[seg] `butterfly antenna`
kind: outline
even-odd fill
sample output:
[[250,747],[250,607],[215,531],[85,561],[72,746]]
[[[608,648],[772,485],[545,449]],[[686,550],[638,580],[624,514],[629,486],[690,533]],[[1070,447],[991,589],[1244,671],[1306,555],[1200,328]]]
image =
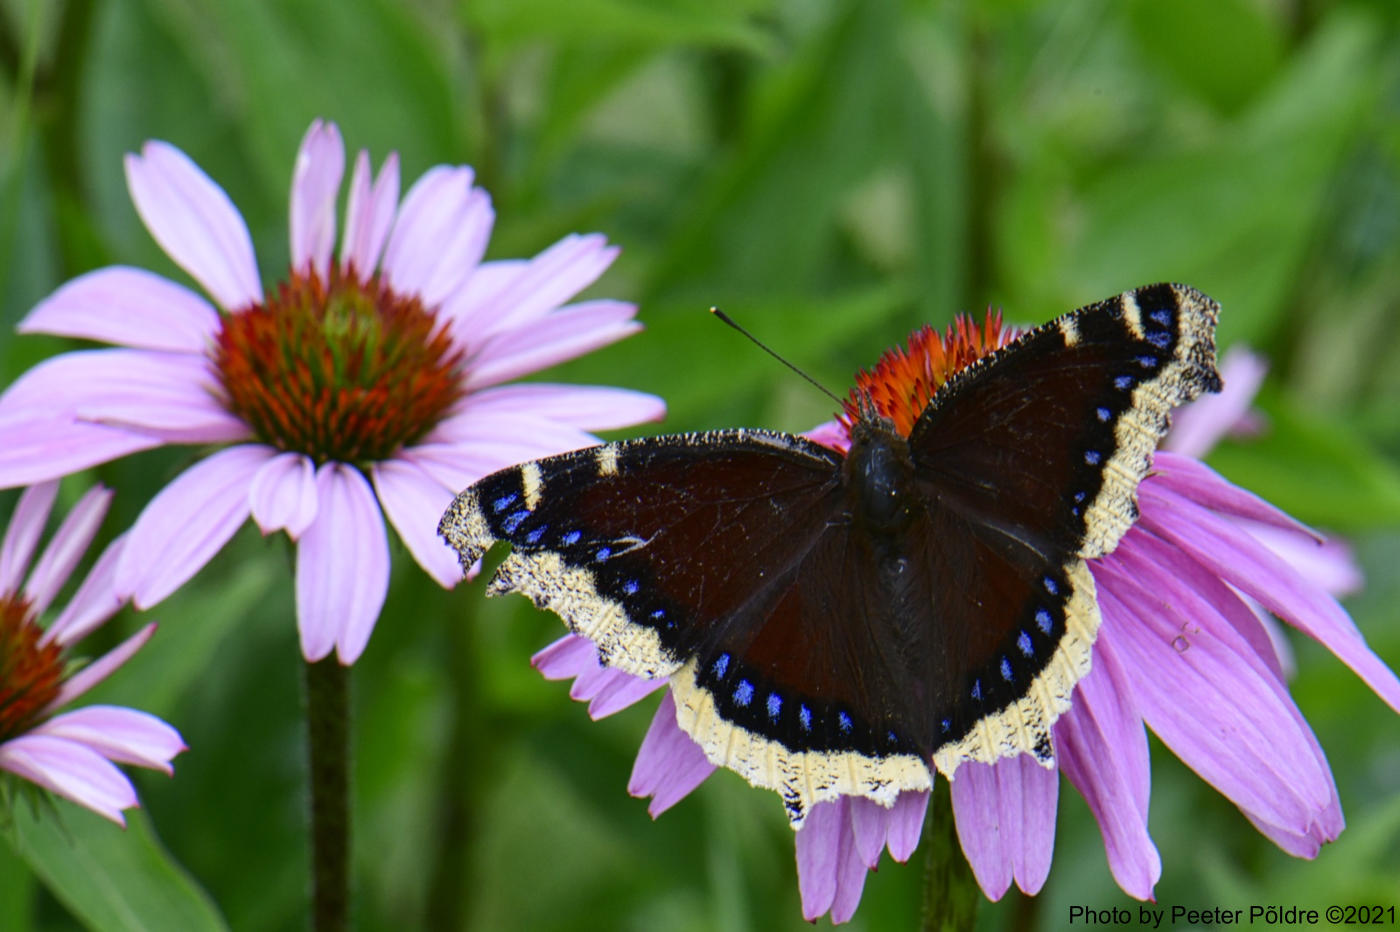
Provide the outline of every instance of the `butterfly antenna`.
[[845,404],[842,400],[807,373],[780,355],[761,341],[717,307],[710,307],[709,312],[721,321],[740,333],[761,349],[780,362],[834,401],[839,406]]

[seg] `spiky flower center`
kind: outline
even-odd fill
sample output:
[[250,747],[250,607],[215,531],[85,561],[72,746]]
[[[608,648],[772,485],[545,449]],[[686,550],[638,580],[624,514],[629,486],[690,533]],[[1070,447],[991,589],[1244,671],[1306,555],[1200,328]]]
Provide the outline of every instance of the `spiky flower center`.
[[58,695],[64,676],[64,666],[61,648],[55,641],[41,643],[44,631],[38,624],[28,600],[14,594],[0,593],[0,743],[24,733],[37,722],[40,714]]
[[436,316],[417,296],[398,294],[375,276],[362,280],[353,272],[334,269],[326,282],[317,275],[294,274],[266,302],[224,316],[212,356],[226,408],[246,422],[261,440],[280,449],[303,453],[320,463],[332,460],[360,464],[381,460],[426,435],[464,394],[461,376],[464,357]]
[[916,421],[940,387],[959,371],[1010,342],[1019,334],[1014,328],[1003,328],[1002,315],[989,309],[981,328],[968,316],[960,314],[942,335],[928,324],[911,334],[906,348],[894,347],[887,351],[871,370],[857,372],[855,385],[844,404],[840,420],[848,429],[873,406],[875,413],[890,420],[901,435],[908,438]]

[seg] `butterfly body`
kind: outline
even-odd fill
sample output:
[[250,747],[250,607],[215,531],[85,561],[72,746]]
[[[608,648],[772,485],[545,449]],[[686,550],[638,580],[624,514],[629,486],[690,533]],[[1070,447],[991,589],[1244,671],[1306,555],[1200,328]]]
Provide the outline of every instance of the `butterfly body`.
[[1126,293],[1053,321],[951,373],[920,409],[906,435],[868,398],[848,410],[850,447],[843,453],[791,434],[740,429],[618,442],[517,466],[486,477],[458,497],[439,528],[469,567],[497,539],[513,544],[488,592],[523,592],[597,645],[601,661],[635,675],[670,678],[679,724],[715,762],[780,793],[795,826],[816,801],[856,794],[890,806],[901,791],[929,789],[935,769],[951,776],[961,762],[1030,753],[1047,766],[1054,761],[1050,729],[1088,665],[1100,618],[1088,561],[1110,551],[1136,518],[1135,494],[1172,406],[1220,385],[1214,367],[1215,302],[1184,286],[1158,285]]

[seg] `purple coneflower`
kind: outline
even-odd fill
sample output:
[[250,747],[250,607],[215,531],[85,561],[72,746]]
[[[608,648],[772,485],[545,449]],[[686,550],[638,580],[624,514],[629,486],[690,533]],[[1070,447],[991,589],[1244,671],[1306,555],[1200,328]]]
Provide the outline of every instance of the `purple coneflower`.
[[142,511],[115,570],[117,591],[144,610],[161,601],[196,573],[251,515],[265,535],[283,529],[297,543],[296,596],[302,651],[309,662],[335,653],[347,665],[362,653],[384,602],[390,573],[385,515],[415,560],[445,588],[462,578],[453,553],[434,533],[438,517],[458,490],[501,466],[596,443],[590,432],[660,418],[665,405],[653,396],[605,387],[502,383],[615,341],[638,330],[633,304],[601,299],[560,306],[603,273],[618,252],[599,235],[568,236],[532,259],[482,262],[495,214],[468,167],[434,166],[399,200],[398,161],[392,153],[374,179],[365,151],[354,162],[338,262],[333,259],[336,202],[344,169],[344,148],[336,125],[316,121],[303,139],[292,178],[290,220],[291,267],[287,280],[264,293],[246,225],[226,194],[180,150],[154,141],[126,160],[128,188],[146,228],[172,259],[203,287],[219,309],[180,284],[136,268],[108,267],[71,281],[34,308],[19,329],[119,344],[122,348],[65,352],[26,373],[0,397],[0,427],[8,441],[0,456],[0,488],[62,476],[133,452],[174,443],[210,445],[214,450],[175,479]]
[[65,650],[113,616],[122,603],[113,590],[113,571],[120,548],[121,537],[105,550],[71,600],[46,629],[39,622],[92,541],[110,502],[111,493],[101,488],[90,490],[74,507],[24,579],[57,494],[57,481],[29,487],[19,500],[0,549],[0,768],[125,826],[123,811],[138,805],[134,788],[115,762],[173,773],[170,761],[186,748],[177,731],[152,715],[128,708],[101,705],[55,714],[124,664],[152,636],[156,625],[150,624],[100,658],[74,674]]
[[[951,785],[957,837],[985,895],[998,900],[1014,882],[1028,894],[1040,891],[1051,865],[1060,771],[1081,794],[1099,823],[1113,877],[1128,895],[1149,900],[1162,870],[1147,828],[1150,775],[1146,726],[1198,774],[1233,802],[1260,831],[1292,855],[1309,858],[1344,828],[1339,799],[1324,753],[1285,687],[1284,665],[1261,607],[1318,641],[1348,665],[1390,706],[1400,712],[1400,681],[1372,652],[1333,594],[1356,587],[1360,579],[1344,547],[1327,543],[1277,509],[1224,479],[1193,457],[1169,451],[1174,441],[1198,455],[1245,417],[1262,373],[1256,360],[1238,355],[1223,362],[1227,390],[1182,411],[1183,430],[1157,454],[1153,470],[1139,487],[1140,519],[1109,555],[1091,561],[1102,617],[1090,673],[1076,685],[1072,707],[1053,727],[1057,769],[1044,769],[1028,756],[959,766]],[[803,916],[845,922],[855,913],[866,879],[886,848],[900,862],[911,856],[921,833],[929,794],[905,792],[889,810],[861,797],[816,804],[795,838]],[[628,792],[649,798],[653,817],[681,800],[716,769],[677,724],[670,692],[663,697],[637,756]],[[535,655],[534,664],[549,679],[574,678],[570,696],[587,701],[593,718],[611,714],[665,685],[602,667],[590,642],[570,634]],[[906,381],[925,368],[919,355],[933,353],[933,368],[958,367],[1015,335],[982,333],[968,320],[942,338],[927,330],[861,378],[884,381],[894,395],[923,405],[931,392]],[[808,433],[815,440],[843,451],[850,444],[844,423],[834,420]],[[918,411],[901,412],[910,425]]]

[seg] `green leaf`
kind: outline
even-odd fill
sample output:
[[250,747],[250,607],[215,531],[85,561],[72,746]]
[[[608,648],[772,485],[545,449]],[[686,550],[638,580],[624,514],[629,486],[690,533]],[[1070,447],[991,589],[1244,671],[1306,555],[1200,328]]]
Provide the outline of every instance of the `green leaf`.
[[637,0],[476,0],[462,5],[469,19],[494,40],[510,42],[547,37],[573,43],[609,40],[651,44],[677,43],[742,48],[761,53],[769,45],[765,35],[749,21],[755,9],[768,4],[745,0],[733,0],[727,3],[701,2],[697,0]]
[[62,822],[51,814],[37,819],[27,806],[15,806],[10,839],[15,850],[59,901],[91,928],[107,930],[177,930],[183,932],[228,928],[212,900],[162,846],[141,810],[129,811],[125,831],[90,811],[60,800],[56,808]]

